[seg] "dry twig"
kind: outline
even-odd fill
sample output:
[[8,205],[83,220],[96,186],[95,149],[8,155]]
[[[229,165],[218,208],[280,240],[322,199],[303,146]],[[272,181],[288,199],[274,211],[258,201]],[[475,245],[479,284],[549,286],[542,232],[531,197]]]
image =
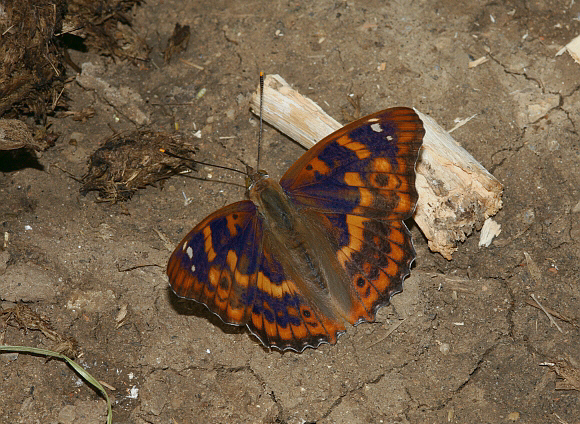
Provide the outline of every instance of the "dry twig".
[[531,294],[532,299],[535,301],[542,311],[546,314],[549,319],[551,323],[551,324],[555,325],[558,330],[562,333],[563,333],[563,331],[559,325],[556,322],[552,316],[544,306],[538,301],[534,295],[535,294]]

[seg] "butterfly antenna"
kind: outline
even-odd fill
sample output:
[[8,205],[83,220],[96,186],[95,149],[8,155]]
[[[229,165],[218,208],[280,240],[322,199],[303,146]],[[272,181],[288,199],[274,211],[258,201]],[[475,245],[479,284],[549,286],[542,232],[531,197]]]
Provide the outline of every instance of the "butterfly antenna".
[[169,156],[189,162],[206,166],[223,169],[235,172],[246,175],[246,172],[240,170],[235,168],[224,166],[214,164],[196,160],[179,155],[173,153],[163,148],[160,148],[159,151]]
[[260,97],[259,104],[260,112],[259,114],[260,120],[259,137],[258,142],[257,165],[256,170],[260,170],[260,159],[261,143],[263,131],[263,103],[264,75],[263,71],[260,71]]

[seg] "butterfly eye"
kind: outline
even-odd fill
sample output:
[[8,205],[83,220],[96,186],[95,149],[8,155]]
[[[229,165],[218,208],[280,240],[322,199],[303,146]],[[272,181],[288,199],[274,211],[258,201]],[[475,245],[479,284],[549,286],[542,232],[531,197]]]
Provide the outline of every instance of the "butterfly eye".
[[269,176],[267,172],[268,171],[262,170],[258,170],[257,173],[260,177],[264,178],[268,178]]

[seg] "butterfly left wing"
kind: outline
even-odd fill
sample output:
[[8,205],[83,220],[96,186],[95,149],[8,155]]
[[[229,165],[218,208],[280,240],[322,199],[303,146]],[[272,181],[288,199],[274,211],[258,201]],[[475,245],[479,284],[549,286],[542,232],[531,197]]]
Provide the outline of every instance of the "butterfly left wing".
[[303,155],[282,177],[280,184],[297,207],[309,210],[319,215],[320,221],[326,228],[340,264],[346,272],[351,282],[351,291],[355,299],[347,318],[353,324],[363,321],[373,321],[378,308],[388,303],[391,296],[402,291],[402,281],[409,273],[410,266],[415,257],[410,233],[402,221],[412,216],[418,196],[415,187],[415,165],[424,133],[422,122],[413,110],[408,108],[394,108],[381,111],[355,121],[325,138]]
[[307,347],[316,347],[323,343],[335,343],[338,335],[345,330],[342,320],[323,313],[298,289],[295,280],[301,276],[290,277],[286,274],[280,262],[280,253],[273,250],[266,230],[266,241],[264,241],[264,228],[255,206],[251,201],[241,201],[225,207],[213,213],[197,225],[181,242],[170,257],[167,269],[171,288],[178,296],[194,300],[204,305],[228,324],[245,325],[267,347],[274,347],[281,350],[290,349],[301,352]]
[[211,214],[196,226],[182,241],[176,248],[169,260],[167,270],[171,287],[178,296],[195,300],[207,306],[208,309],[220,317],[225,323],[242,325],[247,323],[252,314],[253,298],[256,283],[258,264],[261,247],[261,227],[254,203],[246,200],[229,205]]

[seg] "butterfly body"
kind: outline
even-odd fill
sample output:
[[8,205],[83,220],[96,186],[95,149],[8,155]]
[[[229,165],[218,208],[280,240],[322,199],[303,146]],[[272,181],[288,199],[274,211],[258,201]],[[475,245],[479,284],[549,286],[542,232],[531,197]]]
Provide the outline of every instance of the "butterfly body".
[[336,254],[337,247],[327,233],[333,229],[322,217],[308,209],[301,209],[293,203],[278,182],[270,178],[262,177],[249,186],[248,198],[256,205],[263,232],[264,251],[275,253],[284,275],[288,276],[296,285],[300,293],[307,297],[318,312],[334,319],[347,316],[352,306],[352,296],[350,285],[350,280],[338,261]]
[[227,323],[247,326],[266,346],[301,351],[306,347],[316,347],[325,342],[333,344],[345,329],[344,321],[354,324],[374,320],[376,310],[389,302],[391,296],[400,291],[415,255],[410,235],[402,220],[411,216],[417,199],[414,183],[414,167],[424,132],[421,121],[411,108],[395,108],[382,111],[353,122],[327,137],[303,155],[278,182],[268,177],[265,172],[248,169],[248,200],[235,203],[213,213],[194,228],[177,247],[169,261],[168,272],[171,287],[177,295],[203,303]]

